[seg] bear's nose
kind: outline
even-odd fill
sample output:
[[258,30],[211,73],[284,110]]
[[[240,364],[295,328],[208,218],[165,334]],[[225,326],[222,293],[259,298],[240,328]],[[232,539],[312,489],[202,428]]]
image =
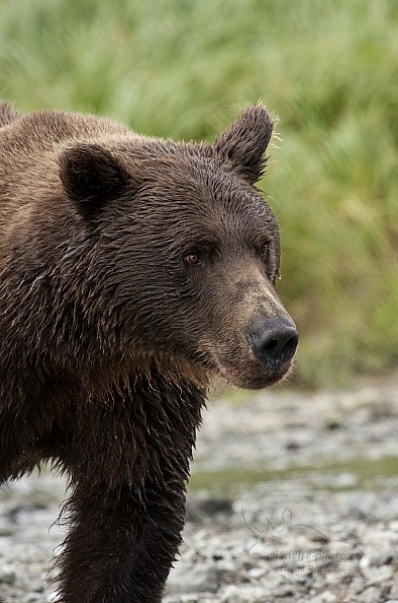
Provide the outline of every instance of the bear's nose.
[[291,360],[295,353],[298,343],[298,334],[293,323],[284,318],[267,318],[256,324],[249,332],[248,336],[254,356],[263,363],[267,364],[271,362],[273,363],[277,362],[283,364]]

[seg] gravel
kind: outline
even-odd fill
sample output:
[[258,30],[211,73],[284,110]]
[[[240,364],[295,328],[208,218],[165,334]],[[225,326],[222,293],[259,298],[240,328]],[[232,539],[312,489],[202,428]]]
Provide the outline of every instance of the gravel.
[[[163,603],[398,603],[398,382],[364,384],[348,391],[304,394],[286,388],[249,395],[229,391],[209,405],[199,439],[193,467],[187,509],[187,522],[181,555],[170,575]],[[0,490],[0,598],[6,603],[47,603],[56,601],[56,572],[51,561],[59,554],[65,530],[57,521],[65,491],[65,480],[44,470],[39,474],[26,477]]]

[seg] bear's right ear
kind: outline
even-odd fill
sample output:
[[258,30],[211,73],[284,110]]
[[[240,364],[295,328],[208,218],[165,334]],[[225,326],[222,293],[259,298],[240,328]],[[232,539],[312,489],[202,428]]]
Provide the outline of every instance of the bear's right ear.
[[265,168],[266,160],[264,154],[267,148],[271,138],[274,124],[273,120],[263,105],[259,104],[245,110],[239,119],[224,133],[217,138],[214,145],[214,150],[221,156],[222,160],[234,169],[243,178],[251,184],[256,183],[262,176]]
[[129,175],[120,163],[106,150],[99,145],[80,143],[63,151],[59,158],[61,180],[67,194],[77,205],[81,213],[87,217],[95,215],[105,202],[117,198],[125,188],[129,180]]

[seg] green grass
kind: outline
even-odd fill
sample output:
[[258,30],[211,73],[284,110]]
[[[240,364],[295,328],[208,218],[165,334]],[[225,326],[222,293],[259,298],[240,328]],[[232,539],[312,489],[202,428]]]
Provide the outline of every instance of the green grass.
[[398,361],[398,1],[320,0],[159,0],[144,2],[137,0],[3,0],[0,5],[0,95],[13,100],[19,109],[54,108],[92,112],[115,117],[148,134],[190,139],[213,139],[245,105],[262,99],[281,119],[269,166],[269,173],[263,184],[281,224],[283,247],[282,279],[278,290],[299,327],[301,338],[296,375],[310,384],[338,384],[357,372],[384,370]]

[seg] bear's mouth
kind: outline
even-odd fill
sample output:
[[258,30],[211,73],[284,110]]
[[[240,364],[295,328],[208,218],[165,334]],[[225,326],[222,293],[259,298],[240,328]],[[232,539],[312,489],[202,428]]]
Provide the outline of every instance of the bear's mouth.
[[254,354],[251,346],[237,342],[231,345],[215,346],[211,344],[202,344],[200,352],[197,356],[199,362],[222,377],[231,385],[245,389],[260,389],[272,386],[281,382],[288,376],[291,371],[295,354],[297,342],[297,337],[291,346],[283,347],[278,354],[268,350],[262,354]]
[[272,386],[282,382],[288,375],[291,371],[293,364],[293,360],[290,360],[282,365],[268,366],[259,365],[259,363],[254,363],[258,366],[240,365],[229,363],[220,363],[219,368],[219,373],[232,385],[247,389],[260,389]]

